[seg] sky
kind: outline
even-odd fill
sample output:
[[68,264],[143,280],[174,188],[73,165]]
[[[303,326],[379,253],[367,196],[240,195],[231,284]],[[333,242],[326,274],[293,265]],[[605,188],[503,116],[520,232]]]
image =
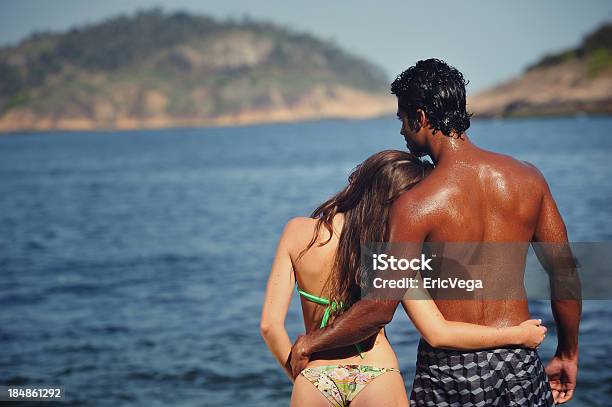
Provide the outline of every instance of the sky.
[[73,26],[97,22],[106,18],[159,6],[168,11],[182,10],[222,18],[247,16],[274,22],[301,32],[307,32],[325,40],[330,40],[349,52],[366,58],[382,67],[391,79],[418,60],[433,57],[442,59],[461,70],[469,81],[468,92],[479,91],[520,74],[526,67],[548,53],[578,45],[583,37],[604,22],[612,20],[612,2],[608,0],[470,0],[463,1],[441,0],[416,1],[408,0],[341,0],[337,1],[321,0],[298,1],[288,0],[226,0],[222,1],[192,0],[155,1],[151,0],[0,0],[0,46],[12,45],[33,32],[65,30]]

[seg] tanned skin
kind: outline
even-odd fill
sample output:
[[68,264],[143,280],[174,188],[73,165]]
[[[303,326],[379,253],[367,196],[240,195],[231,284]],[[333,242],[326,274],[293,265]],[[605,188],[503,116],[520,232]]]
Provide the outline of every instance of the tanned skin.
[[[419,131],[412,130],[404,113],[398,109],[398,117],[402,122],[401,132],[410,151],[418,155],[429,155],[436,166],[430,175],[394,202],[389,221],[391,242],[511,242],[515,243],[542,242],[566,243],[568,238],[565,226],[544,177],[533,165],[504,155],[484,150],[473,144],[465,133],[446,135],[433,131],[424,112],[418,109]],[[296,378],[314,353],[357,343],[370,337],[391,321],[399,302],[362,299],[324,328],[299,337],[293,347],[288,361]],[[555,402],[559,404],[571,399],[575,390],[578,361],[578,332],[582,303],[578,300],[552,300],[552,309],[557,328],[558,342],[556,354],[546,367]],[[530,317],[527,300],[491,301],[436,300],[437,305],[445,318],[449,320],[499,327],[516,325]],[[541,262],[549,265],[547,271],[553,274],[555,261],[542,252],[539,256]]]

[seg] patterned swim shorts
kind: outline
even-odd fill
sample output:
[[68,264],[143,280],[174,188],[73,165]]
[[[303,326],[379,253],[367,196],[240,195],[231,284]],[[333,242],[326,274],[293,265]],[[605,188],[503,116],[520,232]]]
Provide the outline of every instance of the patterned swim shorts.
[[439,407],[530,406],[535,407],[554,406],[551,389],[541,361],[535,350],[522,348],[503,348],[468,352],[434,348],[421,338],[418,349],[416,373],[410,398],[410,407],[433,406]]

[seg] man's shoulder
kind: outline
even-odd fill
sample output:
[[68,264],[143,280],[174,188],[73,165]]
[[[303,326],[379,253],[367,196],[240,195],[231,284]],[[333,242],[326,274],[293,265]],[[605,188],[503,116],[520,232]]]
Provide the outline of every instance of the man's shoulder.
[[516,160],[518,161],[526,168],[529,173],[529,175],[538,181],[542,181],[545,182],[545,178],[542,172],[533,164],[527,161],[522,161]]
[[533,164],[527,161],[521,160],[505,154],[497,153],[490,153],[493,158],[485,162],[490,169],[489,173],[493,173],[497,176],[502,176],[518,183],[532,187],[541,187],[546,185],[546,181],[541,171]]

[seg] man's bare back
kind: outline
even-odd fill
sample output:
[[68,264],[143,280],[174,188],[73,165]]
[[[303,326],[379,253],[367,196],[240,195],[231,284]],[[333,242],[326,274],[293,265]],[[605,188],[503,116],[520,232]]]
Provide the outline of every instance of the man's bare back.
[[[419,218],[430,225],[425,242],[472,242],[511,243],[530,242],[534,236],[544,196],[548,189],[539,171],[531,165],[504,155],[484,150],[475,146],[464,136],[462,140],[457,140],[458,148],[452,155],[459,154],[461,159],[457,161],[443,161],[424,181],[398,199],[394,206],[394,215],[391,221],[391,228],[410,227],[402,224],[397,212],[405,212],[406,217]],[[454,300],[437,300],[436,303],[445,317],[450,320],[493,326],[503,326],[516,325],[530,316],[526,300],[490,301],[483,302]],[[399,230],[396,235],[401,239],[402,234]]]

